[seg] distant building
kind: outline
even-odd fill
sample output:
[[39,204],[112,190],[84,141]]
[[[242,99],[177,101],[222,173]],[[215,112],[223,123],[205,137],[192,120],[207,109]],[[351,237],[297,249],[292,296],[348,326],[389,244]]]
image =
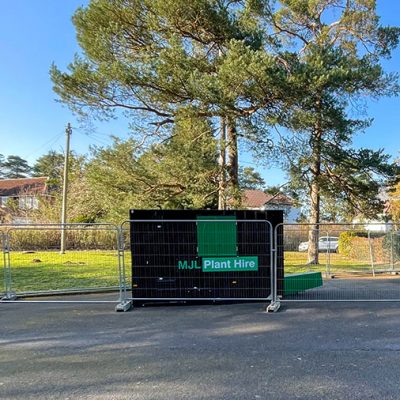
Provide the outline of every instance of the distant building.
[[267,194],[260,190],[253,190],[247,189],[243,191],[242,206],[247,209],[262,210],[282,210],[284,213],[284,222],[288,223],[292,223],[297,222],[297,220],[300,216],[300,209],[294,206],[293,200],[289,197],[282,193],[274,195]]
[[384,208],[382,213],[378,215],[374,219],[363,217],[365,216],[360,215],[353,219],[353,224],[365,224],[364,227],[365,230],[378,233],[386,233],[392,230],[393,226],[393,223],[391,219],[391,206],[387,189],[382,188],[378,196],[379,199],[384,202]]
[[19,223],[26,222],[26,212],[32,210],[39,209],[39,199],[48,196],[48,185],[47,187],[48,177],[38,177],[35,178],[4,179],[0,180],[0,216],[3,222],[10,222]]

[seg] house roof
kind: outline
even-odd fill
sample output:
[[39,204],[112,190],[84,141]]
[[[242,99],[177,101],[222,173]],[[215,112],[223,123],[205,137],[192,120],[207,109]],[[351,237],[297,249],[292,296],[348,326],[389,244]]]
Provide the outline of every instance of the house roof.
[[20,196],[38,194],[46,194],[47,190],[47,185],[48,177],[37,177],[35,178],[4,179],[0,180],[0,196]]
[[249,208],[259,208],[263,207],[267,204],[276,205],[280,205],[293,206],[293,201],[289,197],[281,193],[274,195],[267,194],[260,190],[252,190],[246,189],[243,194],[242,203],[243,206]]

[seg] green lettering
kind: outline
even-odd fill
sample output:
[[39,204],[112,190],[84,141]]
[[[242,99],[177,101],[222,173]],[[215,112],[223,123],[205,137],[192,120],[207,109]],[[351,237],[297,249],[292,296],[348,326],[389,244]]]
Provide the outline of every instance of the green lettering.
[[184,261],[178,261],[178,269],[188,269],[188,264],[186,260]]

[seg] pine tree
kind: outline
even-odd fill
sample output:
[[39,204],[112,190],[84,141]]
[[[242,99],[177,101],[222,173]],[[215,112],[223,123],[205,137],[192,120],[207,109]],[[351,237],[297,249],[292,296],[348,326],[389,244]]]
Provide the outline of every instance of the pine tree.
[[241,189],[257,189],[261,190],[265,187],[265,182],[260,173],[256,171],[253,167],[241,167],[239,170],[239,185]]
[[37,159],[33,167],[33,176],[39,177],[44,176],[49,178],[48,184],[50,188],[56,189],[61,187],[62,183],[63,176],[64,156],[63,154],[53,151],[49,151],[48,153],[43,155]]
[[[386,178],[391,179],[396,175],[396,168],[382,150],[354,149],[351,144],[354,134],[368,127],[371,121],[351,118],[348,102],[356,102],[363,96],[376,97],[398,93],[397,75],[386,75],[380,64],[381,57],[389,57],[399,40],[399,28],[380,26],[375,1],[369,0],[325,1],[281,0],[277,11],[269,10],[271,23],[281,40],[288,41],[297,54],[290,78],[293,93],[281,118],[275,121],[295,133],[288,135],[281,131],[278,149],[280,157],[286,156],[285,166],[289,173],[294,187],[305,192],[309,199],[310,221],[309,252],[309,263],[318,263],[318,224],[321,220],[321,195],[348,203],[356,212],[374,216],[383,206],[377,195]],[[331,16],[339,16],[333,22]]]
[[[88,6],[77,11],[73,19],[77,32],[78,41],[83,51],[83,56],[77,56],[66,74],[53,65],[51,72],[54,88],[60,99],[78,113],[111,119],[121,109],[129,118],[146,121],[145,131],[148,135],[169,137],[180,111],[190,109],[200,118],[211,118],[215,131],[226,137],[219,141],[221,157],[227,152],[227,165],[220,168],[220,197],[226,192],[236,193],[238,186],[238,135],[244,136],[245,131],[241,132],[241,120],[250,120],[256,118],[258,112],[277,108],[287,92],[286,81],[286,66],[282,59],[270,50],[275,47],[273,41],[264,28],[262,1],[198,0],[189,1],[183,0],[98,0],[90,2]],[[149,125],[156,127],[149,133]]]
[[92,158],[88,161],[82,180],[97,199],[96,204],[101,206],[94,206],[101,218],[116,221],[120,221],[128,217],[126,213],[130,208],[215,208],[217,200],[216,182],[218,175],[216,144],[212,134],[211,126],[206,120],[198,121],[192,117],[187,116],[177,121],[171,138],[167,142],[154,144],[145,150],[133,138],[123,141],[115,138],[113,145],[103,148],[93,148]]
[[4,166],[5,158],[3,154],[0,154],[0,179],[3,179],[4,177]]
[[10,155],[3,163],[4,175],[5,178],[9,179],[26,178],[30,174],[32,169],[29,165],[27,161],[19,156],[14,155]]

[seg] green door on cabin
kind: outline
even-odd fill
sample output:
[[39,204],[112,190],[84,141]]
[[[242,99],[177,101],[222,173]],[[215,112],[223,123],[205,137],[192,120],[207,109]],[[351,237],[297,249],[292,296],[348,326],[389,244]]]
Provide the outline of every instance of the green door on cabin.
[[[197,216],[197,232],[198,256],[202,257],[217,256],[237,256],[237,224],[235,216]],[[225,220],[232,222],[224,222]]]

